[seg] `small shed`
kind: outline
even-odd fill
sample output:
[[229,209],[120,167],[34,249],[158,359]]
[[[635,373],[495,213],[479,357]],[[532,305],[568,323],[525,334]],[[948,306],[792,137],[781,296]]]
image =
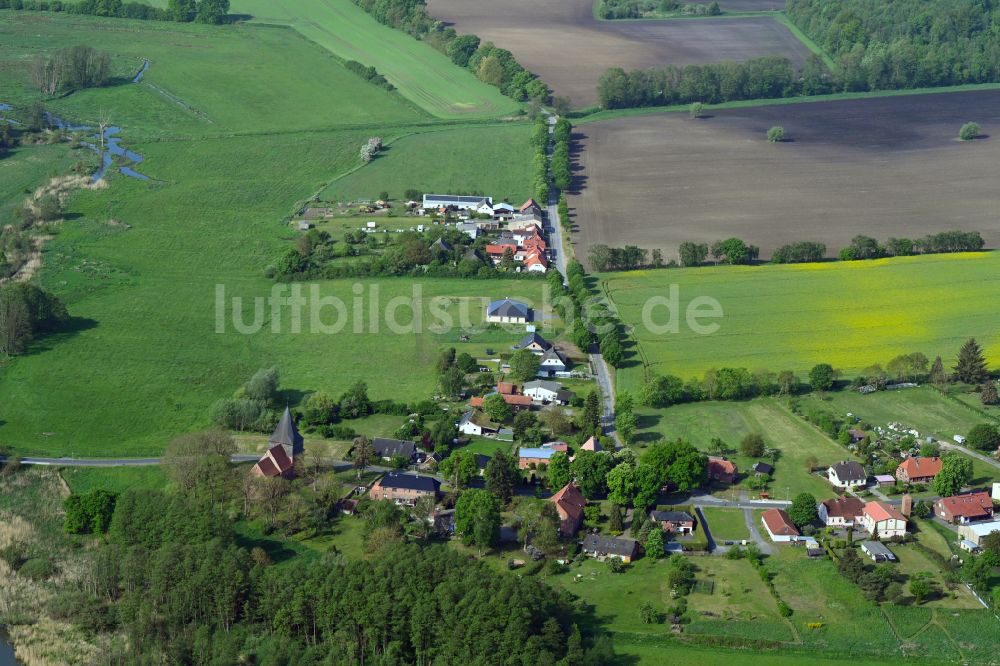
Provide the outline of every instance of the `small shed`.
[[883,487],[895,485],[896,480],[893,476],[889,475],[877,475],[873,478],[875,478],[876,483],[879,487]]
[[885,561],[896,561],[896,557],[892,551],[882,543],[874,541],[865,541],[861,543],[861,550],[871,559],[876,562]]

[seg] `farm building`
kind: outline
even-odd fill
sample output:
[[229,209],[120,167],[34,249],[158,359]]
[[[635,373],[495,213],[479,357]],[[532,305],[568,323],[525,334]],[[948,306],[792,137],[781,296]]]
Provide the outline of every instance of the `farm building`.
[[971,522],[991,519],[994,513],[992,499],[989,493],[981,491],[966,494],[940,498],[934,504],[934,513],[941,519],[951,523],[965,524]]
[[487,416],[477,410],[469,410],[463,414],[461,418],[455,425],[462,434],[482,436],[495,433],[499,430],[497,424],[491,422]]
[[563,388],[562,385],[556,382],[541,380],[536,380],[525,383],[523,388],[525,396],[529,396],[537,402],[548,403],[556,403],[562,405],[567,405],[572,401],[574,394],[570,391]]
[[578,531],[583,519],[586,500],[575,484],[569,483],[553,495],[549,499],[555,506],[560,519],[560,533],[565,537],[572,537]]
[[904,515],[886,502],[874,501],[867,503],[863,510],[860,524],[868,533],[881,539],[904,536],[906,532],[907,519]]
[[751,468],[755,475],[756,476],[772,475],[774,472],[774,467],[768,463],[760,462],[756,462]]
[[960,538],[973,542],[976,546],[980,546],[982,538],[994,532],[1000,532],[1000,519],[996,521],[962,525],[958,526],[958,534]]
[[821,520],[828,526],[832,527],[837,526],[852,527],[855,523],[860,521],[864,508],[864,503],[857,498],[844,496],[826,500],[818,504],[818,513]]
[[827,472],[828,479],[833,486],[842,489],[852,489],[866,485],[867,479],[867,475],[864,468],[860,463],[853,461],[841,461],[831,466]]
[[639,551],[638,542],[633,539],[622,537],[606,536],[598,534],[588,534],[583,541],[582,548],[583,552],[590,556],[603,561],[610,558],[616,558],[626,563],[630,562],[638,557]]
[[486,321],[492,323],[504,323],[525,324],[530,320],[531,310],[526,304],[506,298],[504,299],[490,302],[486,309]]
[[797,540],[801,534],[792,522],[787,512],[781,509],[769,509],[763,512],[761,519],[762,523],[772,540],[776,542],[788,542]]
[[876,562],[895,561],[896,557],[892,551],[882,543],[874,541],[863,541],[860,547],[862,551],[871,559]]
[[453,208],[457,210],[469,210],[475,208],[484,202],[490,207],[490,214],[492,214],[492,197],[472,196],[448,195],[425,194],[423,197],[422,208],[426,210],[435,210],[443,208]]
[[942,470],[942,462],[940,457],[911,457],[901,463],[896,470],[896,479],[902,482],[917,483],[929,483]]

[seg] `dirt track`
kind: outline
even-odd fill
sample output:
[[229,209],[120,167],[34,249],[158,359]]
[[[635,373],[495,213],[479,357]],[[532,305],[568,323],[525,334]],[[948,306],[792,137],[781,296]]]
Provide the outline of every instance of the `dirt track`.
[[[578,230],[573,239],[581,259],[591,244],[632,245],[663,249],[667,258],[674,257],[681,241],[711,242],[735,235],[760,246],[765,259],[778,245],[803,240],[824,242],[832,256],[855,235],[914,237],[951,229],[979,230],[991,247],[1000,246],[1000,221],[995,214],[1000,200],[1000,178],[995,170],[1000,157],[1000,90],[788,105],[721,111],[698,121],[677,113],[611,120],[577,126],[582,148],[580,191],[569,199]],[[966,143],[956,140],[961,124],[971,119],[981,123],[984,133],[998,135]],[[790,142],[769,145],[764,134],[773,125],[783,125]]]
[[[537,74],[553,88],[556,95],[569,96],[576,107],[596,104],[596,83],[606,68],[616,66],[631,69],[662,65],[681,65],[746,59],[764,55],[784,55],[799,65],[810,52],[786,28],[769,18],[686,19],[662,21],[598,21],[592,15],[592,0],[428,0],[428,10],[431,15],[454,25],[460,33],[472,33],[511,51],[524,66]],[[749,9],[745,1],[735,0],[733,9]],[[773,5],[772,0],[748,0],[753,5]]]

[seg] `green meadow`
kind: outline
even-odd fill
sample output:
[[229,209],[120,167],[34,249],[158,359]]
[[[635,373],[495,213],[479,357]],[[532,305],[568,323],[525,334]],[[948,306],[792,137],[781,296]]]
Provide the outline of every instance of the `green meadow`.
[[[939,354],[951,366],[963,341],[975,336],[984,347],[992,364],[1000,363],[1000,313],[988,305],[1000,298],[1000,256],[996,252],[909,257],[869,261],[750,267],[724,266],[602,274],[601,283],[628,325],[650,370],[688,378],[701,376],[707,369],[727,366],[778,371],[791,369],[803,376],[817,363],[829,363],[849,376],[874,363],[884,364],[898,354],[920,351],[932,359]],[[678,332],[660,331],[644,323],[643,310],[654,296],[669,301],[671,284],[679,289]],[[699,319],[700,324],[719,326],[712,334],[698,334],[685,324],[687,308],[696,298],[714,298],[722,308],[723,317]],[[634,388],[642,381],[642,364],[638,362],[618,373],[621,388]],[[665,327],[669,320],[668,308],[662,305],[652,308],[652,324]]]
[[[290,315],[279,324],[267,309],[260,332],[239,334],[232,323],[232,297],[243,298],[249,323],[254,299],[269,297],[273,285],[264,272],[298,236],[285,222],[301,205],[344,175],[370,183],[357,189],[401,189],[408,164],[435,166],[429,185],[506,191],[516,199],[530,182],[529,124],[464,125],[452,121],[410,143],[402,140],[369,165],[362,165],[358,149],[369,136],[404,137],[437,122],[401,95],[373,86],[344,69],[339,58],[289,28],[251,24],[219,27],[131,21],[59,14],[1,11],[0,20],[0,98],[23,105],[40,97],[30,87],[26,64],[33,54],[83,42],[110,51],[120,84],[44,101],[53,112],[73,121],[91,121],[103,112],[122,127],[123,145],[145,157],[138,169],[152,179],[145,183],[113,173],[104,189],[78,191],[69,201],[68,216],[45,247],[39,281],[65,301],[75,320],[66,331],[36,341],[25,355],[3,363],[0,373],[0,399],[4,404],[0,441],[17,453],[106,456],[156,454],[173,435],[208,425],[208,409],[215,400],[229,396],[258,368],[277,364],[292,403],[313,390],[341,391],[357,380],[367,381],[373,399],[417,400],[433,395],[436,379],[432,363],[443,345],[507,348],[518,333],[478,329],[467,343],[459,340],[458,324],[479,325],[485,299],[508,296],[541,303],[543,282],[380,279],[362,283],[363,317],[354,317],[354,284],[347,280],[318,284],[321,296],[338,297],[349,308],[346,319],[328,307],[323,322],[345,321],[339,333],[316,332],[306,308],[300,333],[293,331]],[[25,147],[0,161],[0,173],[16,173],[14,179],[0,178],[0,211],[10,210],[24,193],[65,170],[83,154],[64,144]],[[386,308],[394,297],[416,297],[424,319],[420,334],[396,334],[387,328],[381,308],[374,324],[368,307]],[[457,325],[447,332],[434,332],[432,304]],[[217,332],[216,288],[225,289],[224,332]],[[127,82],[146,57],[152,64],[139,84]],[[422,161],[425,153],[444,158],[451,150],[467,159]],[[468,158],[477,140],[483,146],[475,165]],[[397,319],[408,322],[408,309],[400,308]],[[504,167],[495,177],[494,158]]]

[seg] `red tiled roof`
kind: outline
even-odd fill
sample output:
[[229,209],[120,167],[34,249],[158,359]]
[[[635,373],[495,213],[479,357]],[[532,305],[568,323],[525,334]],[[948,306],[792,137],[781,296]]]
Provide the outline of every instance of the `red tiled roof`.
[[879,522],[891,519],[894,519],[906,522],[906,518],[896,509],[887,503],[879,501],[873,501],[867,503],[864,508],[864,514],[872,518],[875,522]]
[[721,474],[735,474],[737,470],[736,466],[732,461],[724,460],[720,458],[713,457],[709,457],[708,462],[708,472],[710,476]]
[[501,394],[508,395],[518,395],[518,388],[516,384],[509,382],[498,382],[497,387],[497,392]]
[[569,483],[549,498],[554,503],[559,510],[569,518],[573,520],[577,520],[581,518],[584,512],[584,508],[586,504],[586,500],[575,484]]
[[[534,403],[530,396],[521,395],[501,394],[506,403],[513,406],[530,406]],[[484,403],[484,397],[480,396],[476,396],[471,398],[469,403],[470,407],[478,408],[482,408]]]
[[973,518],[992,515],[993,504],[989,493],[983,491],[942,498],[938,500],[939,506],[945,509],[955,517]]
[[268,477],[274,477],[280,475],[279,471],[269,457],[265,456],[255,465],[263,476]]
[[855,517],[861,515],[864,509],[864,504],[861,500],[851,497],[838,497],[821,502],[826,508],[828,516],[853,519]]
[[526,210],[533,207],[539,207],[537,203],[532,199],[530,199],[520,206],[519,211],[523,213]]
[[942,460],[938,457],[911,457],[901,463],[898,467],[903,469],[910,479],[936,476],[942,470]]
[[780,509],[769,509],[762,514],[762,518],[768,529],[772,535],[789,536],[797,536],[800,534],[785,511]]
[[507,249],[515,250],[516,246],[512,244],[488,244],[485,249],[490,256],[495,255],[502,256]]

